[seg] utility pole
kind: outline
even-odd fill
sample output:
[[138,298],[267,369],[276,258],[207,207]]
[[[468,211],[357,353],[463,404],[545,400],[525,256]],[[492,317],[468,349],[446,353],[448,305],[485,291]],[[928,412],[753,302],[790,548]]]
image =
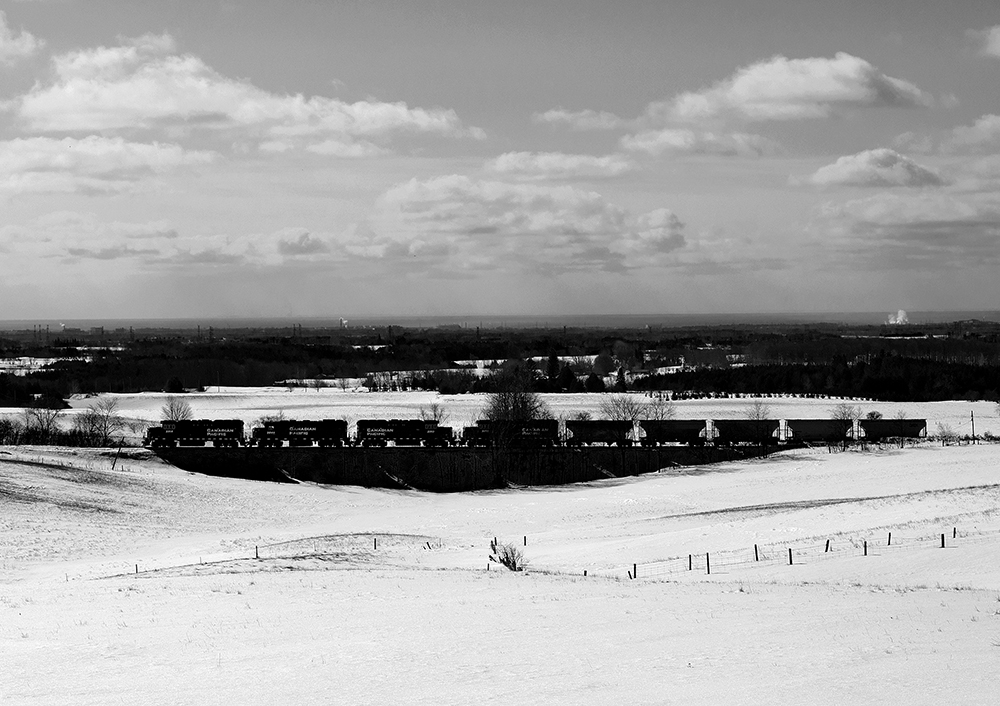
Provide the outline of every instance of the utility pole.
[[976,443],[975,426],[974,414],[974,410],[970,412],[971,423],[972,435],[972,439],[974,444]]

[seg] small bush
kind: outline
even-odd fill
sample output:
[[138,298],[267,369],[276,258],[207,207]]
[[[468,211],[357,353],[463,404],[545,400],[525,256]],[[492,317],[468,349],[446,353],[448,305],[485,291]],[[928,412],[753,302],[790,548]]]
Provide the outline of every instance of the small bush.
[[522,571],[528,563],[524,556],[522,550],[512,543],[502,543],[495,539],[490,544],[491,553],[488,559],[492,562],[500,563],[511,571]]

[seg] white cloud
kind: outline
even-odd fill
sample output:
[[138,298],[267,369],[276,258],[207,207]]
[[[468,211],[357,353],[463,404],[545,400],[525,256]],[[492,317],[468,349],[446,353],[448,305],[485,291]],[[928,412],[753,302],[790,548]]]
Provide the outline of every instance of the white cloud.
[[973,30],[969,32],[978,45],[978,49],[981,55],[1000,58],[1000,24],[980,31]]
[[121,138],[91,136],[81,139],[71,138],[55,139],[47,137],[23,138],[0,142],[0,189],[17,192],[92,192],[107,193],[131,190],[141,180],[151,175],[163,173],[176,168],[209,163],[216,157],[212,152],[186,150],[174,144],[128,142]]
[[961,126],[954,128],[948,138],[943,142],[942,147],[945,151],[958,152],[971,152],[978,153],[991,152],[1000,150],[1000,115],[992,114],[987,114],[978,119],[972,126]]
[[822,167],[807,179],[808,183],[821,186],[842,185],[865,187],[913,187],[942,186],[945,182],[939,174],[890,149],[880,148],[842,157],[832,164]]
[[38,85],[13,103],[16,113],[27,128],[37,131],[99,131],[180,126],[191,128],[239,129],[257,134],[266,142],[311,138],[330,139],[349,145],[357,139],[382,138],[401,132],[425,133],[483,138],[482,130],[464,128],[453,110],[412,108],[401,102],[358,101],[353,104],[322,96],[280,95],[263,90],[246,81],[227,78],[212,69],[196,56],[177,54],[172,37],[147,35],[121,46],[96,48],[64,54],[53,58],[54,80],[49,86]]
[[629,124],[629,122],[610,112],[589,110],[575,111],[567,111],[563,109],[554,109],[541,113],[537,113],[533,115],[534,122],[556,125],[565,125],[577,130],[610,130],[620,128]]
[[485,166],[486,170],[494,173],[531,179],[544,179],[595,178],[619,176],[635,168],[635,164],[625,156],[617,154],[600,156],[546,152],[541,153],[525,152],[508,152],[488,161]]
[[680,94],[670,101],[651,104],[646,114],[649,118],[694,122],[719,118],[734,118],[753,121],[802,119],[827,117],[839,108],[877,107],[881,106],[914,107],[930,105],[932,98],[912,83],[885,75],[863,59],[841,52],[831,59],[821,57],[794,59],[779,56],[741,68],[732,76],[704,90]]
[[305,150],[318,154],[344,158],[356,158],[372,156],[386,153],[386,150],[368,141],[345,142],[340,140],[331,139],[307,146]]
[[932,193],[882,193],[863,199],[823,205],[817,224],[824,248],[837,253],[850,266],[898,269],[917,269],[972,268],[982,266],[996,266],[1000,261],[1000,205],[993,196],[964,198],[940,192]]
[[0,9],[0,64],[12,64],[17,61],[31,56],[45,46],[45,42],[37,38],[25,30],[16,35],[8,24],[5,12]]
[[743,133],[717,133],[680,128],[667,128],[660,130],[650,130],[622,137],[620,143],[625,150],[643,152],[653,155],[659,155],[665,152],[673,153],[717,154],[731,156],[760,156],[780,152],[780,145],[759,135]]
[[304,228],[290,228],[278,232],[274,236],[277,240],[277,251],[282,255],[291,257],[308,256],[327,252],[330,246],[322,239],[314,235]]
[[669,254],[684,247],[683,224],[670,212],[662,208],[645,214],[634,214],[605,200],[598,194],[573,187],[474,180],[458,174],[423,181],[413,180],[388,191],[382,198],[383,215],[371,232],[358,233],[346,247],[357,256],[419,263],[447,276],[466,271],[492,269],[545,271],[551,273],[601,270],[622,272],[632,268],[661,266]]

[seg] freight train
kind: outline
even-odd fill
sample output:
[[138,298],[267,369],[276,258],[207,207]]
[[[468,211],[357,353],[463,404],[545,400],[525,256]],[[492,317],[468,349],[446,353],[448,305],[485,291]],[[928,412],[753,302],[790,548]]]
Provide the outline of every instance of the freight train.
[[516,422],[479,421],[456,434],[453,429],[426,420],[358,420],[354,437],[349,435],[347,421],[330,419],[308,421],[288,420],[266,421],[246,436],[242,420],[200,420],[166,421],[148,430],[143,444],[152,448],[167,448],[179,446],[252,447],[267,448],[288,447],[372,447],[401,446],[439,448],[449,447],[535,449],[543,448],[597,446],[630,447],[637,444],[646,447],[673,445],[700,446],[710,443],[717,446],[837,443],[853,440],[880,442],[888,438],[913,439],[926,437],[926,419],[862,420],[856,424],[828,419],[751,420],[640,420],[635,424],[629,421],[595,420],[567,420],[563,432],[557,419]]

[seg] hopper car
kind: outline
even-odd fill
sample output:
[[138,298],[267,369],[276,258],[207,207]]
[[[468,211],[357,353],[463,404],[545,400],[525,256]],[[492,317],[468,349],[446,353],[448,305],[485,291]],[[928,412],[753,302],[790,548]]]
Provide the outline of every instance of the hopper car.
[[629,421],[599,420],[569,420],[565,423],[567,435],[566,444],[570,446],[586,446],[596,444],[625,447],[632,446],[633,423]]
[[780,423],[777,419],[758,420],[740,419],[738,420],[713,420],[713,426],[714,430],[713,439],[717,445],[752,444],[763,446],[778,443],[778,435]]
[[886,438],[907,439],[914,439],[926,437],[926,419],[861,419],[859,423],[862,438],[868,442],[879,442]]
[[692,446],[704,445],[707,437],[707,425],[705,420],[639,420],[639,426],[643,434],[641,441],[642,446],[657,446],[667,444],[684,444]]

